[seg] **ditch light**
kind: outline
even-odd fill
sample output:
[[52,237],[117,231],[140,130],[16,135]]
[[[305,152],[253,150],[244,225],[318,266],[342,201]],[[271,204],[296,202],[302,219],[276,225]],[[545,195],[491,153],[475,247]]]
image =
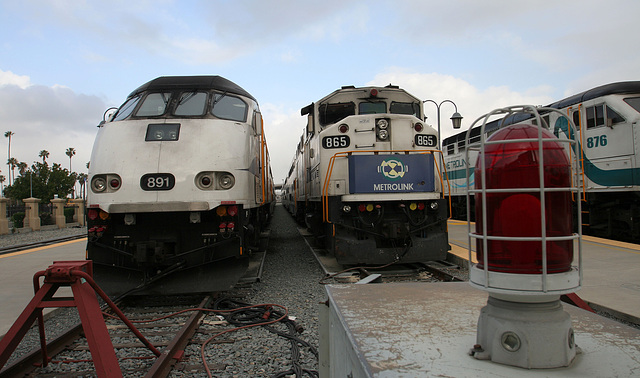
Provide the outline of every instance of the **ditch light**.
[[[574,141],[557,139],[549,130],[541,127],[540,109],[532,106],[516,106],[497,110],[477,120],[483,120],[481,134],[483,139],[475,147],[479,154],[474,172],[476,187],[467,194],[475,197],[476,220],[475,233],[469,228],[469,241],[475,239],[477,263],[471,264],[469,276],[471,286],[488,292],[487,305],[482,308],[478,321],[476,343],[470,353],[474,358],[528,369],[565,367],[570,365],[578,352],[569,314],[563,310],[560,295],[576,292],[581,286],[581,257],[580,192],[575,185],[576,159],[568,153]],[[489,116],[502,115],[509,116],[517,113],[531,113],[531,124],[511,125],[498,130],[485,140],[484,128]],[[577,204],[577,217],[573,215],[572,204],[574,198]],[[577,228],[573,224],[574,218],[578,223]],[[559,121],[569,122],[565,117]]]

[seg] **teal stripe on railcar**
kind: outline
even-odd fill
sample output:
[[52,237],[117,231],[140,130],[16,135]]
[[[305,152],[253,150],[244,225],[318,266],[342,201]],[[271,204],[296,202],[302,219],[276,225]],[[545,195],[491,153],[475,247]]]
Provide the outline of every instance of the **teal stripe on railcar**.
[[[631,168],[607,170],[600,169],[591,162],[584,154],[584,168],[586,176],[593,182],[599,185],[606,186],[625,186],[640,185],[640,168]],[[565,118],[557,118],[554,128],[554,134],[558,135],[558,129],[564,133],[568,138],[568,120]],[[574,152],[575,154],[577,148],[584,153],[579,140],[577,144],[573,146]],[[570,138],[575,141],[575,135]]]

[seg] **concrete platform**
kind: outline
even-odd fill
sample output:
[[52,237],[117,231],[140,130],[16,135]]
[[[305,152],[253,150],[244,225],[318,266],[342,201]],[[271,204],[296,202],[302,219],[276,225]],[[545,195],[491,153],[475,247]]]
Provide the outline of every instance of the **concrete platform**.
[[640,330],[622,324],[570,305],[562,305],[570,315],[576,343],[582,353],[577,355],[569,367],[548,369],[525,369],[475,359],[468,354],[476,341],[476,327],[481,308],[486,304],[488,293],[472,288],[467,282],[459,283],[399,283],[356,285],[327,285],[328,305],[321,305],[320,316],[320,377],[548,377],[637,377],[640,370]]
[[[612,314],[621,319],[627,320],[633,323],[640,324],[640,245],[615,241],[583,235],[582,251],[583,265],[583,278],[582,287],[576,294],[593,307]],[[464,260],[468,260],[468,235],[467,222],[457,221],[449,221],[449,242],[452,248],[450,253]]]
[[[79,239],[73,241],[6,254],[0,255],[0,336],[4,335],[13,324],[29,302],[34,297],[33,277],[36,272],[47,269],[54,261],[65,260],[85,260],[86,239]],[[71,291],[68,287],[59,289],[56,296],[71,296]],[[45,309],[46,314],[55,309]]]

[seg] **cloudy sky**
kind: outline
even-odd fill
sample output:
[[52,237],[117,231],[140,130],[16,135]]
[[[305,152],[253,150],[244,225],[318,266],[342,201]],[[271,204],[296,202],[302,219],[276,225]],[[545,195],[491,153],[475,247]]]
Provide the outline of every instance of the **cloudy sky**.
[[[640,2],[633,0],[548,0],[528,1],[496,0],[311,1],[295,0],[146,0],[134,1],[50,0],[0,0],[0,132],[12,131],[11,156],[32,165],[42,149],[51,152],[48,161],[70,166],[65,150],[72,146],[78,153],[72,160],[72,170],[85,173],[98,125],[106,108],[120,105],[134,88],[158,76],[216,74],[234,81],[256,97],[262,109],[276,182],[283,182],[305,122],[299,109],[344,85],[399,85],[423,100],[452,100],[464,117],[463,128],[469,126],[479,116],[497,107],[526,104],[543,105],[589,88],[616,81],[640,80],[640,34],[637,29]],[[447,102],[441,108],[443,138],[451,134],[449,118],[455,109]],[[424,105],[429,124],[436,125],[436,106],[429,103]],[[0,156],[6,156],[8,138],[0,138]],[[1,174],[6,176],[7,166],[0,163]]]

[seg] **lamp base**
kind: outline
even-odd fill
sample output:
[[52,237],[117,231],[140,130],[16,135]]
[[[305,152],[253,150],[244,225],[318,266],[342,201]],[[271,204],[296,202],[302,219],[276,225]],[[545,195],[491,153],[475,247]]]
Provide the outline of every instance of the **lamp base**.
[[558,297],[549,302],[542,302],[534,303],[505,301],[489,295],[487,305],[482,308],[477,327],[477,343],[469,353],[475,358],[528,369],[565,367],[571,364],[579,350],[575,344],[573,331],[569,314],[563,310],[562,305]]

